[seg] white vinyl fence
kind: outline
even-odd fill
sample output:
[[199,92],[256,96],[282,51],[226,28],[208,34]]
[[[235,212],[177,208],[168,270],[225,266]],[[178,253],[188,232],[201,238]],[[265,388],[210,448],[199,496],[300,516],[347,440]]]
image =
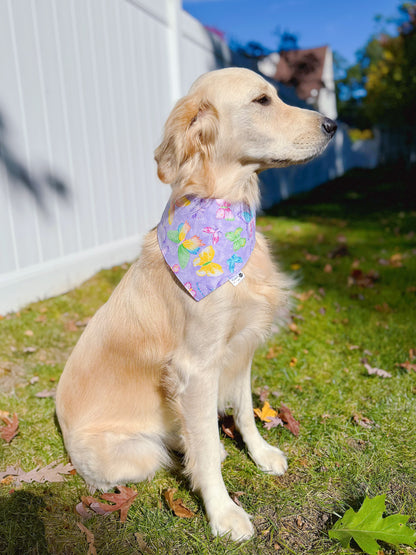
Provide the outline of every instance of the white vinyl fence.
[[[157,180],[153,152],[160,139],[164,122],[174,102],[201,73],[234,63],[225,43],[209,33],[195,20],[181,9],[180,0],[0,0],[0,314],[15,310],[29,302],[59,294],[77,285],[100,269],[134,259],[138,255],[143,234],[157,223],[170,189]],[[342,155],[342,145],[331,157],[332,174],[342,173],[344,166],[336,157]],[[286,177],[284,192],[277,183],[278,196],[286,196],[292,186]],[[326,179],[328,171],[321,178],[314,174],[313,185]],[[268,199],[269,204],[277,199],[274,192]]]

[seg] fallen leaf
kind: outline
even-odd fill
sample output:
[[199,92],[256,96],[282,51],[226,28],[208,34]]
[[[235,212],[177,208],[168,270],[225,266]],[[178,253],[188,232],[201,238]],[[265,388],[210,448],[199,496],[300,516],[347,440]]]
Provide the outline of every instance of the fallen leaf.
[[321,258],[317,255],[315,255],[308,252],[305,252],[304,255],[306,260],[310,262],[316,262]]
[[63,482],[64,480],[63,476],[71,474],[74,468],[70,463],[65,464],[54,461],[43,468],[37,467],[27,472],[24,471],[19,467],[8,466],[4,472],[0,471],[0,480],[9,475],[14,477],[14,481],[18,486],[22,482],[27,483],[38,482],[36,483],[55,482]]
[[185,506],[182,499],[178,499],[174,500],[173,497],[177,490],[177,488],[168,488],[164,493],[165,499],[168,505],[175,515],[181,518],[191,518],[195,516],[193,512]]
[[23,353],[28,354],[36,352],[37,348],[32,346],[28,347],[27,347],[23,349]]
[[266,355],[266,359],[272,359],[277,357],[282,351],[282,347],[279,347],[271,346],[268,351]]
[[226,435],[232,439],[235,439],[235,431],[236,431],[234,419],[232,415],[225,415],[220,418],[221,424],[221,428],[225,435]]
[[351,350],[356,350],[360,348],[358,345],[348,345],[348,349]]
[[370,270],[367,274],[358,268],[353,269],[348,278],[348,285],[350,286],[355,284],[359,287],[364,288],[372,288],[376,282],[379,278],[379,274],[373,270]]
[[328,533],[330,538],[339,540],[344,548],[349,549],[351,539],[353,538],[364,552],[370,555],[377,555],[380,551],[380,546],[377,542],[381,540],[397,547],[401,544],[405,544],[411,546],[415,546],[416,536],[416,531],[406,526],[409,516],[397,514],[382,518],[386,509],[385,502],[385,495],[380,495],[371,499],[366,497],[360,509],[356,512],[351,508],[347,510],[342,519],[338,520]]
[[291,331],[297,335],[301,335],[299,334],[301,333],[296,323],[292,322],[293,323],[290,323],[288,327],[289,327],[290,331]]
[[45,389],[35,394],[35,397],[40,398],[48,398],[52,397],[54,398],[56,394],[56,389],[49,390]]
[[47,320],[47,316],[45,315],[39,315],[34,321],[38,323],[45,323]]
[[393,254],[390,258],[390,262],[391,266],[396,267],[402,267],[403,265],[402,261],[403,257],[404,256],[400,253],[395,253],[397,254]]
[[81,523],[77,521],[77,526],[79,527],[81,531],[85,533],[88,545],[88,550],[87,555],[97,555],[97,552],[94,543],[95,540],[94,535],[90,530]]
[[366,369],[369,375],[375,375],[382,378],[391,378],[392,376],[389,372],[385,371],[385,370],[374,367],[373,367],[368,363],[366,359],[362,359],[362,361],[361,361]]
[[301,267],[302,266],[298,263],[295,263],[291,264],[291,269],[295,271],[299,270]]
[[266,385],[260,390],[259,397],[260,402],[263,403],[266,401],[270,393],[270,391],[269,386]]
[[374,423],[375,422],[366,417],[361,415],[362,414],[354,414],[353,417],[353,422],[358,425],[360,426],[368,429],[373,427]]
[[289,408],[282,403],[277,416],[282,419],[286,428],[297,437],[299,434],[300,423],[294,418]]
[[416,364],[409,361],[405,361],[405,362],[400,364],[399,366],[405,369],[409,372],[412,370],[416,372]]
[[277,412],[272,408],[271,408],[269,403],[266,400],[262,409],[256,408],[254,410],[255,415],[259,417],[261,421],[269,422],[273,417],[277,416]]
[[239,506],[242,507],[242,505],[239,499],[242,495],[245,495],[245,492],[241,491],[237,491],[237,492],[230,493],[230,495],[231,499]]
[[87,519],[91,518],[92,517],[94,513],[81,501],[76,505],[75,510],[82,518]]
[[142,553],[149,554],[154,552],[149,548],[149,547],[145,541],[142,534],[136,532],[134,535],[140,551]]
[[16,413],[14,413],[12,419],[9,418],[9,416],[4,416],[1,418],[6,425],[0,428],[0,437],[8,443],[10,443],[17,434],[18,433],[19,423],[18,418]]
[[331,264],[326,264],[323,269],[324,272],[327,273],[332,273],[333,269]]
[[301,301],[301,302],[305,302],[306,301],[315,294],[315,291],[311,289],[310,291],[300,293],[296,295],[295,295],[297,299]]
[[96,498],[90,496],[85,496],[81,497],[82,502],[96,513],[101,515],[113,512],[120,511],[120,521],[125,522],[127,518],[127,514],[130,507],[138,493],[132,489],[124,486],[117,486],[116,488],[120,493],[105,493],[101,494],[101,498],[114,504],[100,503]]
[[33,385],[39,381],[39,376],[34,376],[30,379],[29,384],[32,385]]
[[385,302],[381,305],[375,305],[375,309],[379,312],[385,313],[389,313],[393,311],[392,310],[389,305]]
[[284,426],[284,423],[282,419],[278,416],[272,418],[268,421],[264,423],[264,428],[268,430],[280,426]]
[[70,320],[65,323],[64,327],[66,331],[70,331],[73,332],[78,331],[78,328],[74,320]]
[[340,257],[350,256],[350,252],[346,244],[341,244],[334,249],[328,253],[328,257],[332,259]]
[[27,336],[31,336],[30,337],[34,335],[34,332],[31,330],[27,330],[23,333]]

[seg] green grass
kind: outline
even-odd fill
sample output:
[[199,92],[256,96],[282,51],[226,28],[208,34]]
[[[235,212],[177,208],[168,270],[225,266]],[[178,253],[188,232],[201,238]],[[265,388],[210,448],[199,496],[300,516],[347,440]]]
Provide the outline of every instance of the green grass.
[[[298,438],[282,427],[267,431],[258,423],[261,433],[270,443],[279,445],[289,456],[289,470],[282,478],[263,475],[248,458],[244,449],[229,438],[222,438],[229,454],[223,465],[223,476],[229,492],[243,491],[240,501],[253,518],[258,535],[241,546],[223,538],[212,538],[200,499],[189,490],[185,479],[178,473],[159,471],[153,481],[133,485],[139,493],[129,512],[127,524],[120,524],[116,515],[94,517],[84,523],[93,533],[98,554],[141,553],[134,533],[140,533],[151,553],[332,554],[353,553],[328,538],[327,529],[350,506],[357,509],[365,497],[385,493],[388,513],[400,512],[411,515],[410,526],[416,527],[416,372],[408,372],[399,365],[409,359],[409,349],[416,349],[415,321],[416,295],[416,206],[409,189],[416,182],[415,174],[387,168],[354,171],[307,194],[293,198],[258,219],[259,228],[263,228],[282,267],[299,279],[292,312],[299,334],[285,328],[256,353],[253,370],[253,395],[255,406],[259,406],[259,391],[266,385],[270,390],[269,402],[277,409],[283,401],[301,423]],[[127,267],[119,267],[101,272],[80,287],[63,296],[33,304],[0,320],[0,392],[0,409],[19,414],[20,432],[9,446],[0,440],[0,470],[16,463],[26,470],[58,460],[68,461],[54,417],[54,400],[34,397],[37,392],[55,387],[68,355],[82,331],[85,321],[107,298]],[[0,552],[10,554],[87,553],[86,538],[76,525],[81,519],[73,509],[87,490],[80,476],[71,476],[62,484],[25,484],[18,488],[0,483]],[[167,487],[178,487],[177,495],[197,514],[192,520],[175,518],[164,503],[163,492]],[[349,279],[353,267],[380,274],[372,287],[360,287]],[[393,374],[387,379],[369,375],[360,360],[365,356],[370,364]],[[328,256],[344,242],[348,246],[333,259]],[[369,428],[355,422],[353,417],[370,419]],[[34,375],[40,379],[32,385],[28,383]],[[323,271],[329,263],[332,271]]]

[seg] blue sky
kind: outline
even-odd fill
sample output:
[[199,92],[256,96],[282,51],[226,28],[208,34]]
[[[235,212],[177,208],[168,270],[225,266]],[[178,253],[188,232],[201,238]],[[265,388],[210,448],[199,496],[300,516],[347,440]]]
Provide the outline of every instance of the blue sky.
[[233,39],[243,44],[251,40],[258,42],[271,49],[277,49],[278,37],[273,33],[278,26],[282,32],[288,31],[297,35],[299,48],[307,48],[328,44],[351,64],[355,62],[355,52],[362,47],[370,36],[379,28],[374,21],[374,17],[377,13],[387,17],[398,15],[397,7],[401,4],[401,0],[351,0],[347,1],[333,0],[183,0],[183,8],[205,25],[214,27],[226,33],[226,40]]

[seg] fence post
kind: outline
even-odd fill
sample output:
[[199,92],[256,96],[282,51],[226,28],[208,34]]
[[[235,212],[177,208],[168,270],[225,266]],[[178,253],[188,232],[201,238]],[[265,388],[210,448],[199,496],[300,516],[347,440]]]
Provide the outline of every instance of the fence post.
[[168,39],[167,39],[169,67],[170,92],[172,103],[176,102],[182,94],[181,85],[181,68],[180,45],[180,35],[181,31],[180,26],[180,16],[182,8],[182,0],[166,0],[167,19],[168,27]]

